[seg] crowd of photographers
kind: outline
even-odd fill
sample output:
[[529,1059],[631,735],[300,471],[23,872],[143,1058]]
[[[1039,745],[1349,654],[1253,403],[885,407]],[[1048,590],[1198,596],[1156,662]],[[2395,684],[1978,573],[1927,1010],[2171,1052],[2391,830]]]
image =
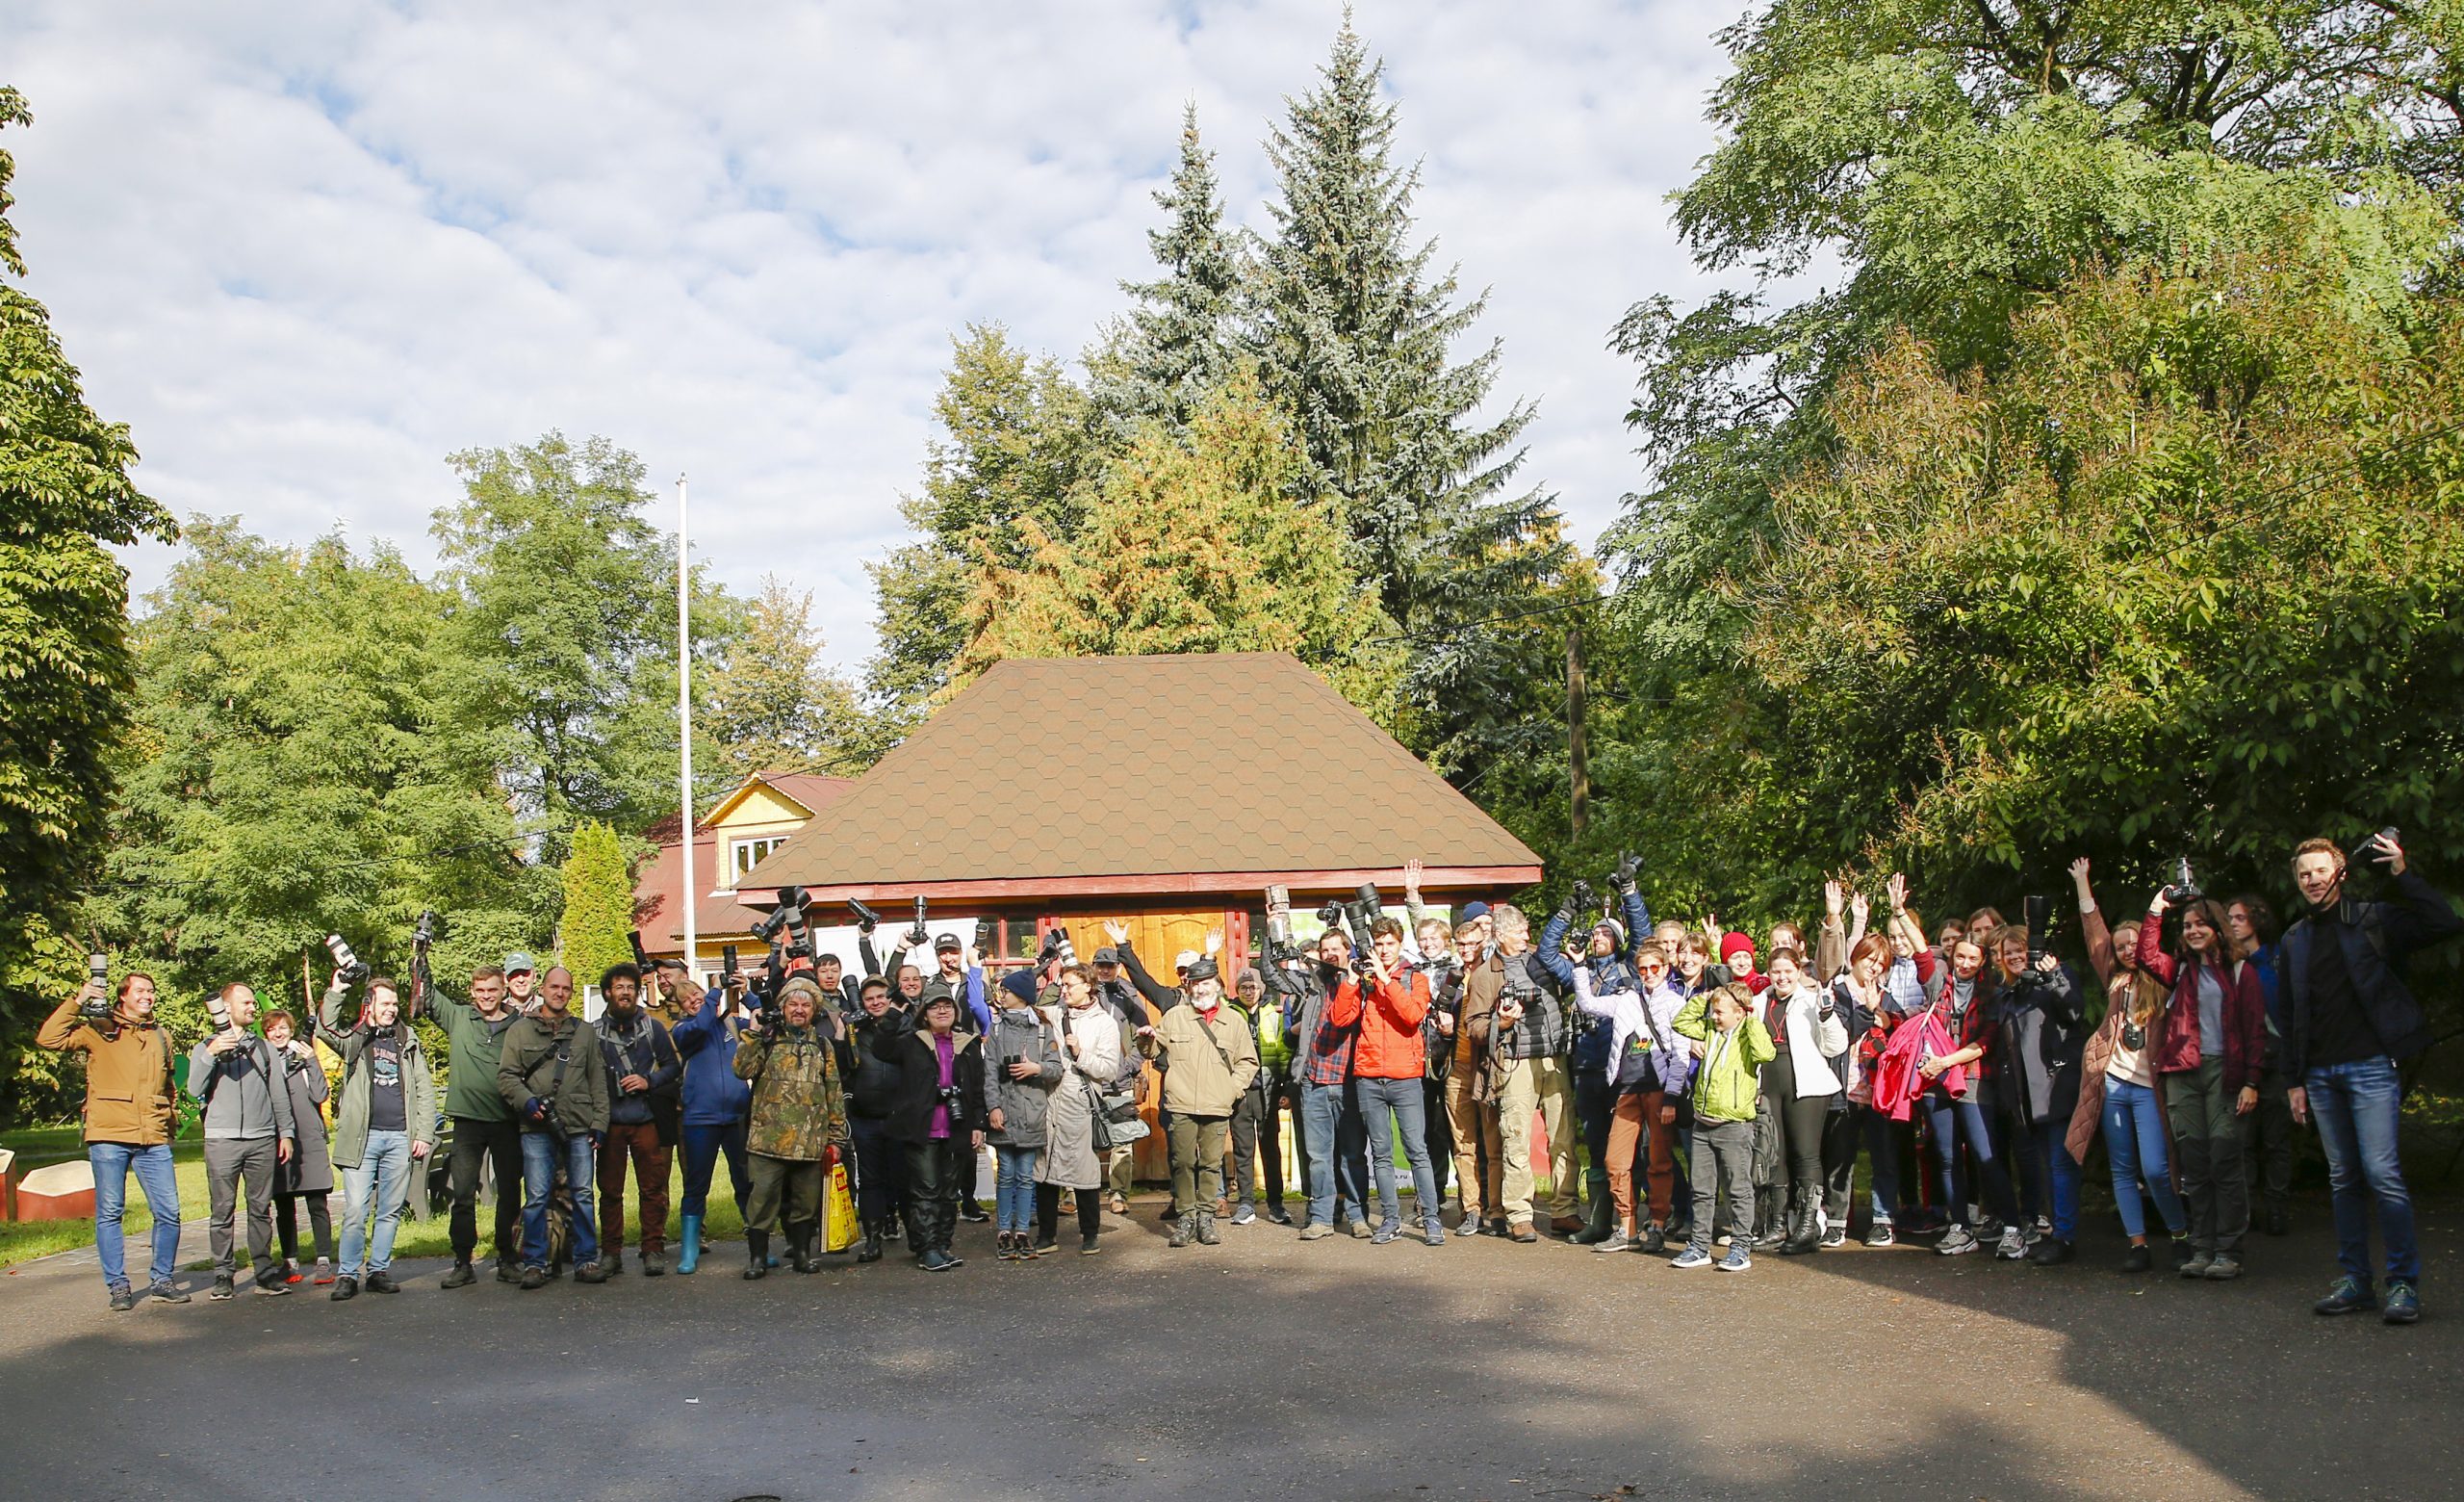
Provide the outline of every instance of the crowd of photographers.
[[[754,929],[769,959],[704,990],[676,960],[608,969],[595,1023],[576,1013],[574,976],[514,953],[452,997],[424,974],[425,919],[411,989],[368,973],[337,937],[333,979],[308,1029],[342,1062],[336,1087],[295,1019],[233,984],[214,998],[215,1031],[191,1051],[185,1088],[201,1102],[217,1299],[234,1296],[243,1209],[256,1294],[278,1297],[310,1278],[337,1299],[395,1291],[393,1243],[428,1159],[449,1139],[451,1289],[477,1282],[481,1182],[495,1178],[494,1274],[527,1289],[625,1272],[629,1180],[640,1274],[667,1273],[668,1184],[681,1147],[680,1275],[701,1267],[709,1192],[723,1158],[746,1232],[746,1280],[845,1250],[870,1264],[896,1240],[924,1271],[957,1268],[956,1223],[989,1218],[999,1259],[1024,1262],[1058,1251],[1065,1194],[1086,1255],[1126,1203],[1148,1105],[1168,1148],[1170,1247],[1220,1245],[1222,1225],[1296,1224],[1303,1241],[1346,1232],[1377,1244],[1483,1236],[1666,1256],[1670,1268],[1746,1272],[1758,1252],[1809,1256],[1850,1240],[2055,1266],[2077,1256],[2086,1169],[2101,1152],[2130,1275],[2164,1267],[2206,1283],[2240,1277],[2253,1232],[2284,1234],[2297,1131],[2314,1122],[2328,1167],[2340,1272],[2317,1311],[2418,1318],[2420,1257],[2397,1148],[2401,1065],[2430,1041],[2405,961],[2464,925],[2387,830],[2349,852],[2314,839],[2291,859],[2304,912],[2281,934],[2261,896],[2209,897],[2183,872],[2128,918],[2108,917],[2083,859],[2071,868],[2084,976],[2052,952],[2057,903],[2031,896],[2016,922],[1990,907],[1928,930],[1895,875],[1875,902],[1830,884],[1815,929],[1779,922],[1765,936],[1650,919],[1630,859],[1596,893],[1582,881],[1539,928],[1508,902],[1429,916],[1409,868],[1405,921],[1385,914],[1373,888],[1324,907],[1315,944],[1296,943],[1283,893],[1270,890],[1262,953],[1227,979],[1220,933],[1158,975],[1116,922],[1086,965],[1056,927],[1036,958],[1005,966],[918,922],[882,964],[876,914],[859,904],[860,972],[812,949],[799,891]],[[120,1227],[132,1171],[156,1221],[145,1297],[187,1303],[176,1278],[175,1057],[142,973],[108,989],[103,966],[42,1024],[40,1044],[88,1054],[86,1134],[96,1179],[97,1250],[115,1308],[135,1305]],[[451,1061],[441,1099],[410,1021],[423,1012],[446,1031]],[[990,1146],[993,1212],[982,1209],[976,1163]],[[2355,868],[2377,872],[2371,895],[2347,892]],[[1282,1176],[1288,1116],[1298,1182]],[[342,1176],[339,1246],[327,1205]],[[297,1242],[304,1204],[316,1259]]]

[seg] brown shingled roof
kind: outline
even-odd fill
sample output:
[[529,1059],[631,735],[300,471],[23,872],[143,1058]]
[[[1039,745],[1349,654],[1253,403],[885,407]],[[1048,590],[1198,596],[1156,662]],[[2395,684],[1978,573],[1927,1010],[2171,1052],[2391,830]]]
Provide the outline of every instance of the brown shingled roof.
[[740,884],[748,903],[790,883],[809,889],[817,900],[928,895],[993,900],[1144,892],[1253,893],[1265,881],[1283,881],[1300,891],[1340,891],[1366,879],[1398,886],[1405,860],[1423,859],[1428,891],[1502,890],[1539,880],[1540,859],[1288,653],[1012,660],[992,666]]

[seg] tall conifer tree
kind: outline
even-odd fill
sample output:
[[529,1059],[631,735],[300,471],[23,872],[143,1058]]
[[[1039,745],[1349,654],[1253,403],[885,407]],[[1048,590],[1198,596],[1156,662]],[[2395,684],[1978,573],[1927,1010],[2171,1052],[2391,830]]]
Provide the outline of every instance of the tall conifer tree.
[[1153,280],[1120,285],[1137,301],[1107,358],[1097,358],[1097,401],[1107,417],[1125,434],[1141,421],[1159,421],[1180,428],[1231,379],[1243,357],[1236,331],[1243,271],[1234,239],[1226,232],[1212,153],[1202,145],[1194,103],[1185,108],[1179,164],[1168,187],[1153,194],[1167,223],[1147,236],[1161,275]]

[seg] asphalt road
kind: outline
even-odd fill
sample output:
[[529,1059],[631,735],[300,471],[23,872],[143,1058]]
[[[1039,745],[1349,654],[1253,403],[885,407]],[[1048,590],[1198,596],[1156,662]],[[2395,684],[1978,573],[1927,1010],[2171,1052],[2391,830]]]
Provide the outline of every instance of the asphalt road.
[[697,1278],[438,1291],[439,1263],[407,1264],[398,1297],[255,1299],[195,1304],[111,1314],[89,1251],[30,1264],[0,1282],[0,1497],[876,1498],[1560,1497],[2431,1497],[2455,1495],[2464,1448],[2464,1304],[2449,1205],[2426,1206],[2428,1317],[2410,1330],[2308,1312],[2333,1270],[2323,1204],[2303,1204],[2291,1239],[2255,1238],[2250,1277],[2228,1286],[2118,1274],[2118,1234],[2098,1229],[2073,1266],[2050,1271],[1910,1248],[1759,1258],[1749,1275],[1670,1271],[1657,1258],[1474,1239],[1436,1249],[1331,1239],[1303,1246],[1280,1227],[1227,1230],[1220,1249],[1168,1250],[1145,1205],[1091,1256],[996,1264],[987,1228],[962,1227],[962,1270],[930,1277],[903,1259],[743,1283],[740,1246],[723,1247]]

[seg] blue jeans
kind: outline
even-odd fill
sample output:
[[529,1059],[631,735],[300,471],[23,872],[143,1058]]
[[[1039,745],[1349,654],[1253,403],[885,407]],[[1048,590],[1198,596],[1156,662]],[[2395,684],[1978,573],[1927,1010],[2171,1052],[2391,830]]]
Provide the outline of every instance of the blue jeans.
[[995,1144],[997,1231],[1022,1233],[1034,1230],[1036,1213],[1035,1176],[1040,1152],[1040,1148]]
[[2168,1137],[2151,1088],[2108,1077],[2101,1120],[2115,1195],[2126,1232],[2135,1240],[2147,1233],[2139,1183],[2143,1177],[2169,1232],[2179,1235],[2186,1226],[2185,1212],[2171,1182]]
[[1359,1119],[1351,1084],[1322,1085],[1302,1083],[1302,1132],[1309,1161],[1309,1223],[1332,1225],[1339,1184],[1354,1218],[1366,1217],[1366,1152],[1356,1152],[1351,1143]]
[[[344,1168],[345,1222],[340,1240],[340,1274],[356,1279],[368,1271],[388,1271],[403,1204],[405,1178],[410,1163],[410,1139],[406,1131],[370,1130],[359,1165]],[[368,1236],[367,1227],[372,1187],[375,1221],[372,1249],[363,1261]]]
[[1891,1117],[1867,1105],[1852,1105],[1869,1159],[1869,1196],[1871,1220],[1877,1224],[1892,1224],[1900,1199],[1896,1144]]
[[[547,1268],[547,1204],[554,1186],[561,1141],[545,1131],[525,1130],[522,1139],[525,1181],[523,1256],[525,1267]],[[572,1199],[572,1265],[578,1269],[599,1260],[594,1189],[598,1152],[589,1133],[561,1138],[563,1164]]]
[[2394,1062],[2382,1055],[2351,1063],[2308,1069],[2304,1082],[2310,1110],[2316,1122],[2328,1161],[2340,1267],[2365,1288],[2373,1286],[2374,1270],[2370,1246],[2370,1214],[2374,1199],[2386,1250],[2386,1278],[2418,1282],[2421,1272],[2413,1208],[2399,1158],[2400,1083]]
[[2075,1240],[2082,1178],[2082,1165],[2070,1156],[2064,1140],[2066,1132],[2066,1119],[2034,1123],[2031,1127],[2032,1149],[2040,1181],[2050,1182],[2050,1234],[2066,1242]]
[[95,1181],[95,1243],[106,1284],[115,1289],[127,1285],[124,1258],[123,1218],[126,1204],[126,1177],[133,1170],[154,1221],[149,1282],[167,1283],[173,1277],[182,1223],[172,1151],[167,1143],[148,1146],[95,1141],[86,1147]]
[[1394,1133],[1399,1129],[1416,1194],[1418,1212],[1426,1225],[1438,1226],[1440,1203],[1425,1137],[1424,1094],[1420,1077],[1397,1079],[1360,1078],[1355,1083],[1368,1136],[1370,1163],[1374,1178],[1383,1227],[1400,1225],[1399,1194],[1394,1165]]
[[2018,1212],[2006,1165],[1994,1155],[1990,1135],[1981,1107],[1973,1094],[1965,1099],[1953,1099],[1943,1087],[1937,1085],[1927,1090],[1916,1104],[1928,1114],[1928,1124],[1938,1157],[1937,1171],[1942,1204],[1952,1224],[1964,1228],[1967,1223],[1965,1199],[1958,1191],[1956,1169],[1960,1142],[1964,1138],[1984,1178],[1982,1202],[1988,1212],[2012,1225],[2017,1221]]
[[711,1125],[682,1124],[683,1185],[680,1213],[684,1216],[706,1217],[706,1204],[718,1158],[724,1152],[730,1168],[733,1193],[741,1215],[745,1210],[751,1190],[747,1153],[747,1122],[740,1120]]

